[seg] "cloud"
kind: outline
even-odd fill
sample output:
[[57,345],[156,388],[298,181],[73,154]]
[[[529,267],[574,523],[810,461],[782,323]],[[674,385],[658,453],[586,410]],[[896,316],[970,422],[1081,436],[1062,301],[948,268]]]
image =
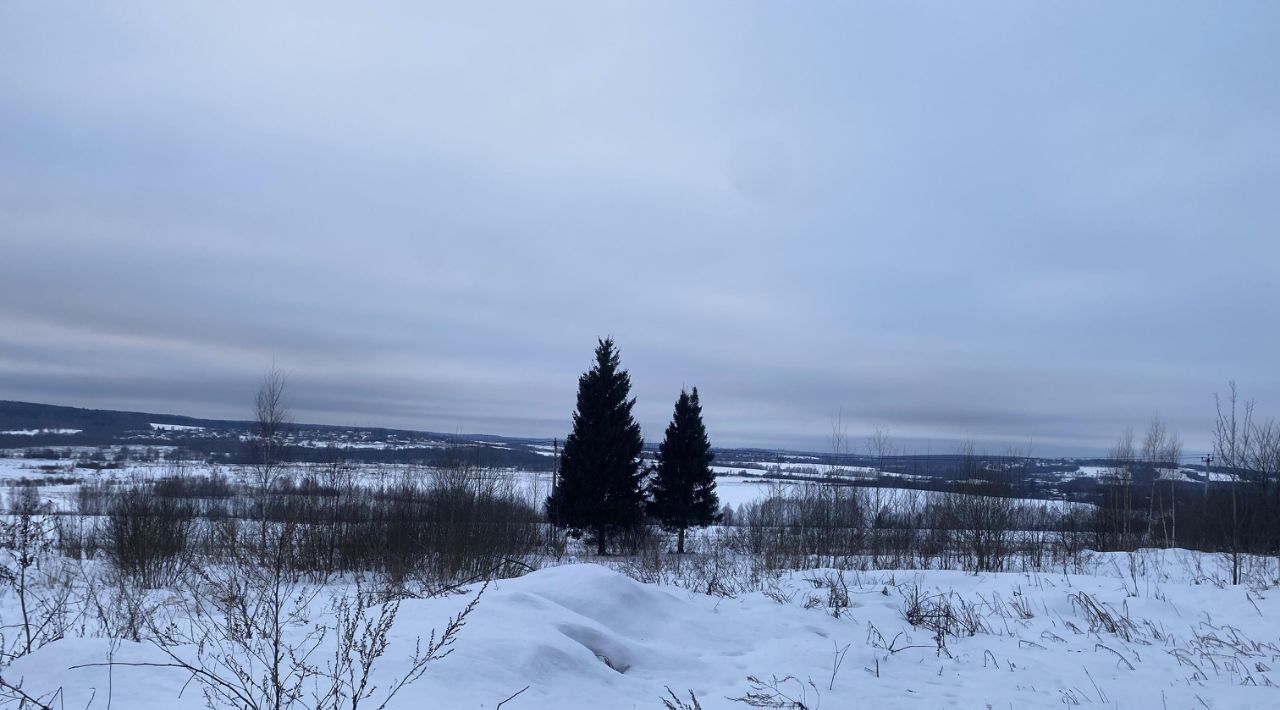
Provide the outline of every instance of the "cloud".
[[548,436],[566,431],[576,382],[597,335],[614,334],[633,377],[645,431],[656,438],[682,385],[699,385],[717,444],[822,447],[838,410],[859,432],[884,425],[914,443],[974,438],[996,448],[1036,439],[1053,451],[1094,451],[1159,410],[1194,447],[1204,443],[1214,393],[1233,377],[1267,409],[1280,399],[1274,364],[1280,304],[1271,264],[1280,259],[1279,208],[1269,191],[1280,176],[1280,97],[1271,86],[1277,8],[1265,3],[1213,9],[1152,3],[1105,8],[971,4],[925,8],[622,3],[523,6],[303,5],[233,8],[131,3],[66,11],[38,4],[0,9],[0,397],[236,417],[271,358],[292,373],[299,414],[316,421]]

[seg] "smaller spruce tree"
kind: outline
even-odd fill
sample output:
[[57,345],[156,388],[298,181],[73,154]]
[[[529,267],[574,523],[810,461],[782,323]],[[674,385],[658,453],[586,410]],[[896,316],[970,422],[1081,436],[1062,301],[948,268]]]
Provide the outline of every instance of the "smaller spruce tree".
[[715,477],[710,465],[714,458],[703,420],[698,393],[696,387],[690,393],[683,390],[676,402],[672,421],[667,428],[658,452],[656,474],[649,487],[650,496],[649,513],[660,521],[664,528],[678,533],[677,552],[683,554],[686,530],[691,527],[709,525],[718,519],[719,500],[715,490]]

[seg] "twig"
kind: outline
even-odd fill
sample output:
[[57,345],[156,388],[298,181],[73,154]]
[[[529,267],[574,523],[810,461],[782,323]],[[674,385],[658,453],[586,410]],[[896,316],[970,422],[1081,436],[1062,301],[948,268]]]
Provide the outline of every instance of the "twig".
[[495,710],[499,710],[508,702],[514,699],[529,689],[530,685],[526,685],[525,687],[501,701],[495,706]]

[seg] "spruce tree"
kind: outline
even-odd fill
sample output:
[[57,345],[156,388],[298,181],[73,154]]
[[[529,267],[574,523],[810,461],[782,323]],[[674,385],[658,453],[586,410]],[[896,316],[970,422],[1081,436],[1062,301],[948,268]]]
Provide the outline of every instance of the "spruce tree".
[[576,532],[589,531],[595,536],[598,554],[605,555],[608,538],[616,532],[636,528],[643,520],[644,496],[639,458],[643,445],[640,428],[631,415],[635,399],[630,399],[630,376],[620,365],[619,355],[611,338],[599,340],[593,367],[580,377],[572,432],[565,441],[559,476],[552,494],[547,501],[547,511],[552,522],[572,529]]
[[672,421],[667,428],[658,452],[657,474],[650,486],[651,503],[648,510],[667,529],[678,533],[678,553],[683,554],[686,529],[695,526],[705,526],[717,520],[719,503],[715,488],[715,478],[710,466],[714,458],[703,421],[697,388],[693,388],[692,394],[683,390],[676,402]]

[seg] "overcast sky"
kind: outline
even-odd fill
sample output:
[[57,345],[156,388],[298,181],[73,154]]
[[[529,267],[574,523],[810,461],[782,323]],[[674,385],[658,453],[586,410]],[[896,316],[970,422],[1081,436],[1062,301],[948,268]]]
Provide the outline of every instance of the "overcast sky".
[[646,438],[658,440],[681,386],[699,386],[713,443],[824,449],[840,412],[855,450],[874,426],[886,428],[909,450],[949,451],[963,438],[993,452],[1032,441],[1038,453],[1094,453],[1159,412],[1193,449],[1204,445],[1217,393],[1233,378],[1264,413],[1280,413],[1280,41],[1280,2],[790,3],[302,3],[5,3],[0,6],[0,398],[246,419],[258,380],[273,360],[287,373],[297,421],[533,436],[563,436],[597,336],[614,335],[630,373]]

